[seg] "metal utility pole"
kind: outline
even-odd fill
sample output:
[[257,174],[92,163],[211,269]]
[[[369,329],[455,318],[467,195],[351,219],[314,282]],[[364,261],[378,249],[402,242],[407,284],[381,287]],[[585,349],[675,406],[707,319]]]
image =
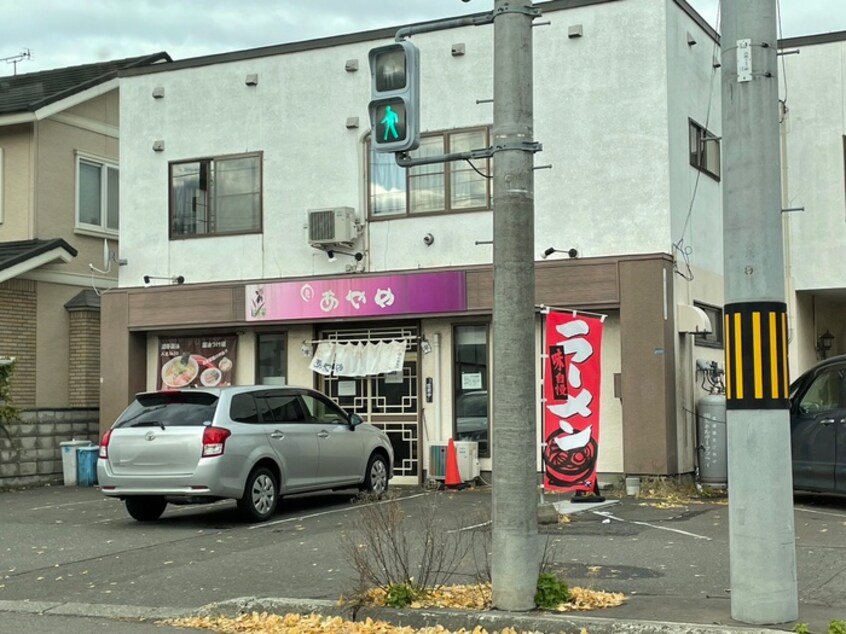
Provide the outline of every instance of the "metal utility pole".
[[494,287],[493,318],[493,447],[492,530],[493,542],[492,575],[493,605],[500,610],[525,611],[534,608],[540,557],[537,526],[535,321],[533,153],[537,148],[533,141],[533,91],[532,20],[538,13],[528,0],[496,0],[494,11],[494,112],[493,135],[493,265]]
[[781,209],[776,0],[721,0],[722,102],[726,369],[731,591],[731,614],[734,619],[751,624],[782,623],[798,619],[798,605],[789,418],[785,288]]

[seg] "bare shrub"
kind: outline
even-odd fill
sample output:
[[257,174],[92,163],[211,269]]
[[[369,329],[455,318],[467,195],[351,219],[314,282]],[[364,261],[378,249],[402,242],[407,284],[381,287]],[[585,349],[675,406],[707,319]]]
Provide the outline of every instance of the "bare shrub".
[[378,588],[388,592],[403,585],[411,590],[408,596],[422,596],[445,585],[459,569],[467,553],[468,547],[464,531],[451,530],[441,519],[441,494],[429,494],[419,516],[411,517],[405,513],[401,499],[393,498],[378,501],[365,497],[357,511],[357,516],[348,532],[342,537],[345,556],[356,572],[358,585],[355,593],[360,596],[372,588]]

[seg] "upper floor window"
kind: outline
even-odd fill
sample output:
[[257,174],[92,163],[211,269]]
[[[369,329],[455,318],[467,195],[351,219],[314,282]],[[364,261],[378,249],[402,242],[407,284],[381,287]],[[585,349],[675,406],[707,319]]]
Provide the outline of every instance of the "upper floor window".
[[229,234],[256,233],[262,231],[262,185],[261,154],[257,153],[170,163],[170,238],[180,238]]
[[77,159],[77,212],[76,223],[78,228],[111,233],[117,233],[119,226],[119,170],[116,164],[78,154]]
[[[472,165],[465,161],[457,161],[418,166],[406,169],[398,166],[392,153],[378,153],[370,149],[369,195],[371,219],[409,214],[442,213],[491,209],[490,159],[474,160]],[[427,134],[421,138],[420,147],[409,154],[415,158],[481,149],[489,146],[489,132],[487,128],[479,128]]]
[[718,180],[720,179],[720,140],[712,133],[692,120],[689,120],[689,141],[690,161],[691,165]]

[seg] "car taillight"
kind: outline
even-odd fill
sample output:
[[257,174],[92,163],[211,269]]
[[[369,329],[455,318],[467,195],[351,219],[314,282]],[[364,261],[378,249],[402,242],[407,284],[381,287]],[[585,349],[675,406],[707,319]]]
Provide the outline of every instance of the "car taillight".
[[104,435],[100,444],[98,455],[99,459],[108,459],[108,445],[112,431],[110,428]]
[[227,429],[208,426],[204,428],[202,455],[204,457],[210,457],[222,455],[224,452],[225,441],[232,433]]

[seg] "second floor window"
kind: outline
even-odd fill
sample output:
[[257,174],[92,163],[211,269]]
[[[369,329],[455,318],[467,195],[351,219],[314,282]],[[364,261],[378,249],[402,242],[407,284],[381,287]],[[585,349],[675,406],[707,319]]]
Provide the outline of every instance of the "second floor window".
[[720,159],[720,139],[704,128],[690,119],[689,124],[689,140],[690,164],[719,181],[721,172]]
[[119,171],[117,165],[79,155],[77,159],[77,227],[100,232],[116,233],[119,228]]
[[170,218],[171,238],[180,238],[261,232],[262,228],[262,178],[260,154],[249,154],[172,163],[170,167]]
[[[490,159],[474,160],[472,166],[465,161],[458,161],[419,166],[406,169],[398,166],[392,153],[376,153],[371,148],[369,182],[370,216],[374,219],[410,214],[443,213],[491,209]],[[427,134],[421,138],[420,147],[409,154],[416,158],[481,149],[489,146],[489,134],[487,128],[479,128]]]

